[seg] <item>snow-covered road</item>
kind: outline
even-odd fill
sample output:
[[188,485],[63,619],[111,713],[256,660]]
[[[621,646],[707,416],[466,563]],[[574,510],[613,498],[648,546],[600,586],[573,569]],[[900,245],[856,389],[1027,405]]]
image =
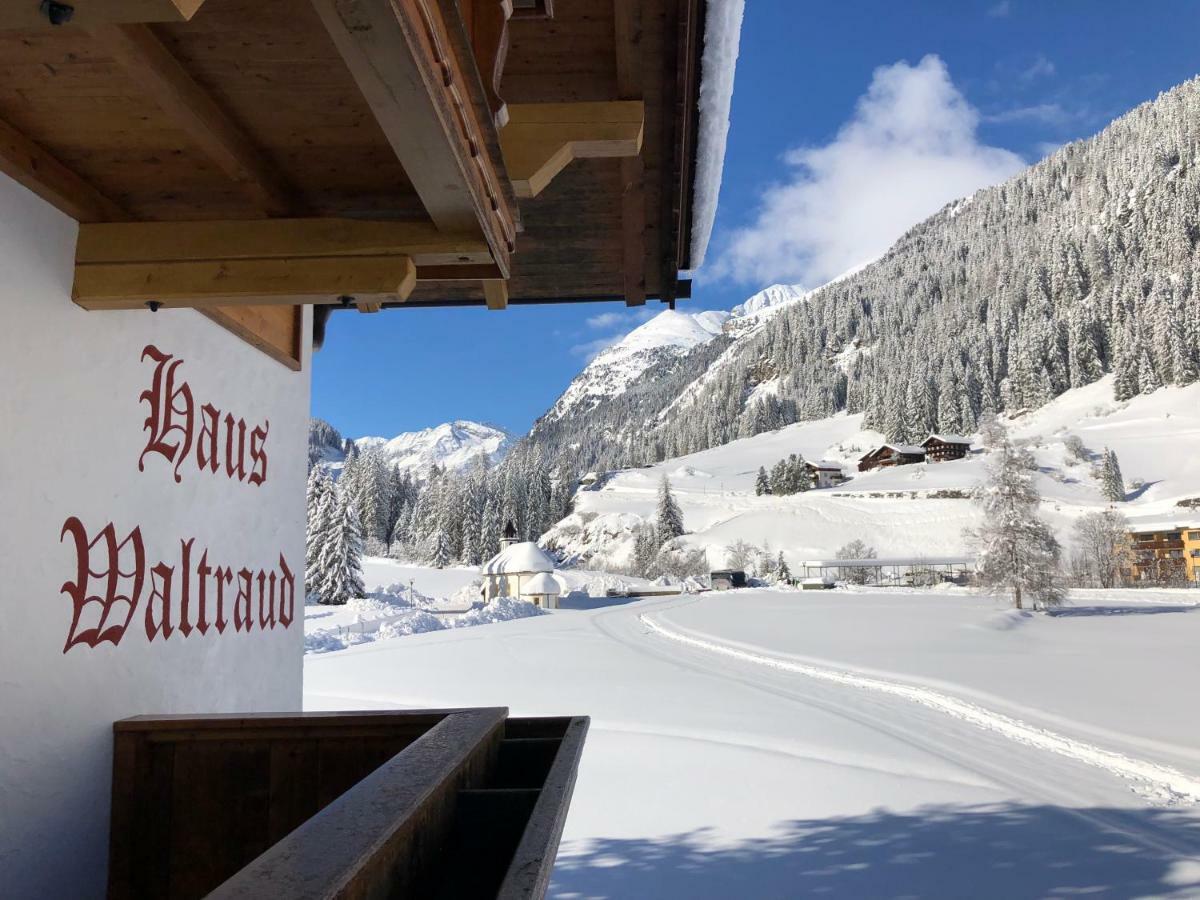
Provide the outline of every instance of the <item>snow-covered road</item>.
[[[1117,896],[1200,896],[1200,816],[1193,802],[1200,769],[1186,740],[1103,743],[1096,736],[1128,728],[1121,714],[1105,711],[1103,690],[1080,727],[1025,697],[1019,718],[979,700],[983,666],[974,665],[961,692],[919,670],[893,678],[849,661],[829,666],[830,645],[817,639],[801,657],[808,598],[749,591],[732,597],[644,601],[587,612],[574,611],[458,633],[416,636],[306,660],[306,701],[310,709],[502,703],[518,714],[590,713],[593,725],[552,891],[558,897],[790,897],[818,893],[839,897],[1034,897],[1076,892]],[[1095,647],[1115,669],[1150,649],[1164,629],[1197,631],[1200,615],[1180,603],[1178,616],[1105,616],[1110,642]],[[983,645],[968,648],[1002,670],[1007,652],[1035,667],[1044,648],[1036,632],[984,630]],[[911,642],[913,659],[944,653],[955,629],[913,635],[902,614],[891,624],[895,642]],[[837,612],[852,643],[857,612],[878,611],[875,597],[847,595]],[[986,600],[961,600],[984,623],[995,614]],[[1094,629],[1095,621],[1064,619],[1052,624]],[[909,604],[939,604],[944,598],[913,594]],[[1191,663],[1180,659],[1179,675],[1186,680]]]

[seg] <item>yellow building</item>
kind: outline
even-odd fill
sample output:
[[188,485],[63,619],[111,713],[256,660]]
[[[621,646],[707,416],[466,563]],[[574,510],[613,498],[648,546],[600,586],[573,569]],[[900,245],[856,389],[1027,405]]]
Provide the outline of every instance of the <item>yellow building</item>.
[[1131,574],[1134,580],[1166,583],[1183,581],[1200,582],[1200,517],[1183,521],[1132,523],[1130,534],[1134,556]]

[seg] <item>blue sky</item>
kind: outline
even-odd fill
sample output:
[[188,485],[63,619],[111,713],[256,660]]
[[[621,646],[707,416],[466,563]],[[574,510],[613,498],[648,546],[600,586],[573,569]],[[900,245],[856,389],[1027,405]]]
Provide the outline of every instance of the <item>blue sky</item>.
[[[1119,114],[1200,72],[1200,4],[1192,0],[861,0],[837,3],[814,0],[747,0],[724,177],[713,243],[684,311],[727,309],[774,280],[816,286],[881,252],[901,232],[951,199],[1004,178],[1070,140],[1092,135]],[[514,307],[500,314],[481,310],[396,310],[373,316],[333,314],[325,348],[314,356],[313,411],[349,436],[397,434],[454,419],[486,420],[522,434],[552,403],[593,352],[663,307],[652,303],[641,313],[613,304]]]

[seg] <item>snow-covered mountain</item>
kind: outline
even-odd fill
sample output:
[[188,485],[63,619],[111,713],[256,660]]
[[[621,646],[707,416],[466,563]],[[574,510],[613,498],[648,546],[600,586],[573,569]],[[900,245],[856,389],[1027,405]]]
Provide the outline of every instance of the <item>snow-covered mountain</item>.
[[[512,435],[498,427],[465,420],[457,420],[418,431],[402,433],[392,438],[369,436],[352,439],[359,452],[377,448],[389,464],[422,479],[434,464],[449,471],[458,471],[466,468],[481,454],[491,462],[498,462],[506,453],[512,441]],[[345,458],[344,442],[335,430],[321,420],[313,419],[310,428],[310,460],[323,464],[334,473],[339,471]]]
[[708,311],[692,314],[666,310],[633,330],[623,338],[597,355],[570,384],[544,418],[552,421],[583,411],[601,401],[618,397],[626,391],[633,382],[653,366],[685,355],[698,346],[708,343],[721,333],[729,314],[724,312]]
[[803,299],[809,294],[796,285],[773,285],[754,295],[730,311],[707,311],[688,313],[671,310],[664,311],[635,329],[596,356],[571,383],[542,420],[548,422],[584,412],[600,403],[620,397],[644,374],[653,367],[679,359],[722,336],[735,340],[748,336],[785,307]]

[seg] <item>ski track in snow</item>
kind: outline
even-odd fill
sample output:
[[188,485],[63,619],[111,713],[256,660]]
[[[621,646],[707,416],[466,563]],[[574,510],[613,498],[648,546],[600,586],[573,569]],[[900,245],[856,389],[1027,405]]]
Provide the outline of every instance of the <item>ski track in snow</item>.
[[1053,753],[1108,772],[1131,783],[1138,794],[1157,804],[1168,806],[1200,803],[1200,780],[1173,768],[1134,758],[1053,732],[931,689],[783,659],[696,637],[667,627],[642,612],[637,618],[650,630],[663,638],[755,665],[792,673],[830,683],[902,698],[1037,750]]

